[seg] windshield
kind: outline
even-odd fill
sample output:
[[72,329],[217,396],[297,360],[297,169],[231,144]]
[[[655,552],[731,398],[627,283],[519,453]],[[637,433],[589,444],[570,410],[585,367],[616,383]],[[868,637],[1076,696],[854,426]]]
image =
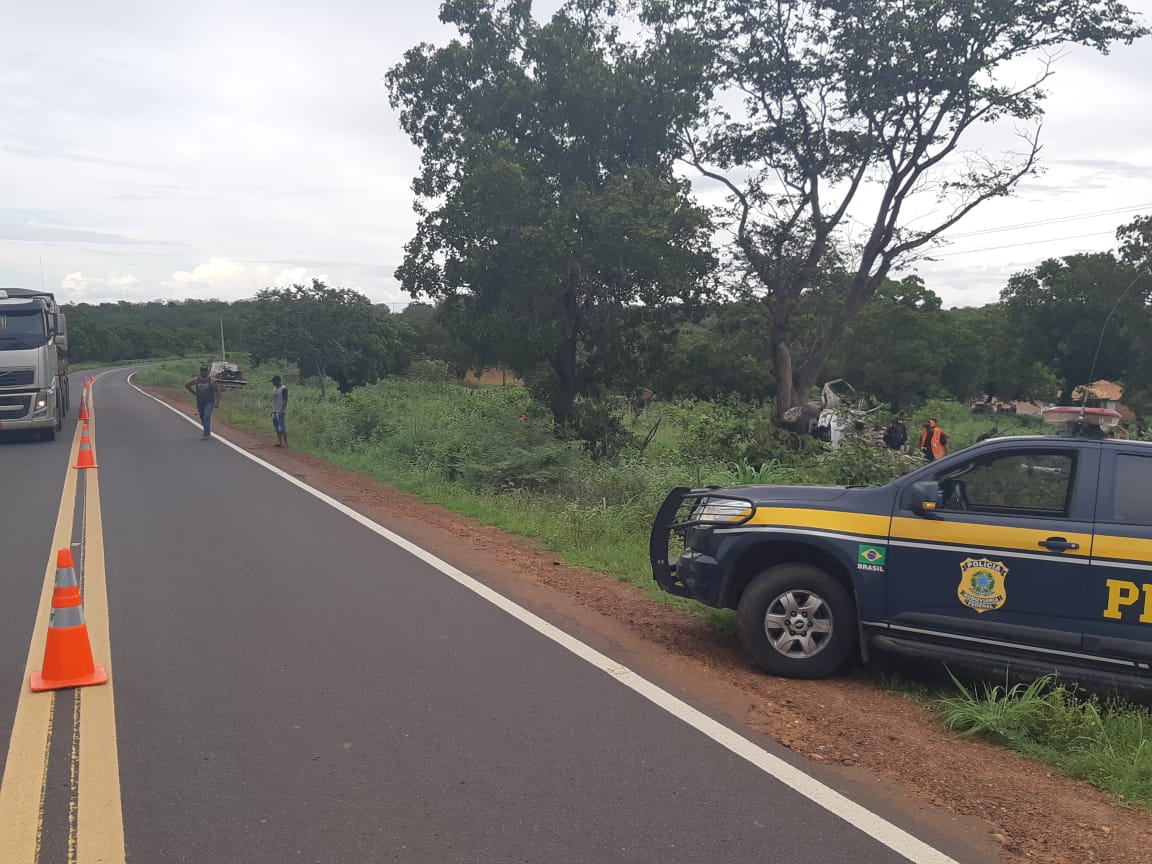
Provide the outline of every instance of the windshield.
[[7,311],[0,307],[0,351],[36,348],[43,345],[47,340],[44,313],[40,310]]

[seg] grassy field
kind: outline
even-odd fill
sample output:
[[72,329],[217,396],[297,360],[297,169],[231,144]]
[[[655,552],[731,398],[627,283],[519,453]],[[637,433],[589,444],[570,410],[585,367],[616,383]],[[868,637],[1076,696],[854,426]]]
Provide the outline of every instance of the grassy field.
[[[640,586],[657,602],[680,605],[730,633],[733,615],[666,595],[653,587],[647,549],[650,520],[669,489],[677,485],[814,482],[883,482],[906,468],[880,449],[863,445],[830,453],[819,447],[792,449],[772,430],[763,408],[735,403],[656,403],[637,416],[620,405],[616,415],[625,434],[617,454],[596,460],[580,442],[556,442],[549,417],[518,387],[464,388],[433,367],[420,378],[393,379],[321,401],[317,387],[298,383],[295,369],[268,364],[248,373],[249,387],[224,393],[220,414],[232,423],[270,434],[271,375],[281,373],[291,390],[287,427],[292,445],[477,520],[535,540],[568,561]],[[1096,784],[1125,800],[1152,807],[1152,714],[1137,706],[1082,696],[1045,678],[1030,687],[993,684],[926,684],[899,673],[901,690],[933,705],[945,726],[962,735],[981,735]],[[930,402],[909,419],[910,436],[928,416],[935,417],[950,434],[953,448],[967,445],[996,421],[1004,435],[1050,431],[1036,420],[973,417],[965,405]],[[157,364],[136,375],[139,383],[178,387],[197,372],[198,360]],[[880,686],[892,686],[893,679],[872,671],[863,673]]]

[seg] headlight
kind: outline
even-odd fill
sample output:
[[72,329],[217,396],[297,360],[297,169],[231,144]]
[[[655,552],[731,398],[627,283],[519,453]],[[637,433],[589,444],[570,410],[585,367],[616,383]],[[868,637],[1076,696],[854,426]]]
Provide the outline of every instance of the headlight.
[[54,391],[50,389],[47,391],[43,391],[38,394],[34,402],[34,413],[38,414],[45,412],[54,395]]
[[713,524],[720,523],[742,523],[747,521],[755,511],[755,507],[750,501],[724,498],[703,498],[691,513],[691,519],[701,522]]

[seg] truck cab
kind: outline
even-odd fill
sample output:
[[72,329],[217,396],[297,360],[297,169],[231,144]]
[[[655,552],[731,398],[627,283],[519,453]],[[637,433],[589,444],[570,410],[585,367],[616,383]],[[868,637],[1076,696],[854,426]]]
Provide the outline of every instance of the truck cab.
[[43,439],[51,441],[62,427],[69,404],[66,320],[50,292],[14,289],[0,289],[0,431],[28,429],[38,430]]
[[[655,518],[650,548],[654,578],[663,590],[715,607],[736,609],[738,638],[758,665],[773,675],[810,678],[833,674],[854,655],[867,660],[874,648],[1024,674],[1056,673],[1087,683],[1143,686],[1152,683],[1152,479],[1152,443],[1112,439],[1100,434],[998,438],[983,442],[926,465],[885,486],[873,488],[761,486],[672,490]],[[672,559],[670,543],[682,547]]]

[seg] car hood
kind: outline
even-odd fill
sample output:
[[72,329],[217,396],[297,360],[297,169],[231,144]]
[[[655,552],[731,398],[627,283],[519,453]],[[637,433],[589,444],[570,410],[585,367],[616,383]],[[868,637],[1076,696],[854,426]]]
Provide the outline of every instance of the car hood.
[[747,486],[716,490],[717,494],[749,499],[757,503],[827,502],[840,498],[848,491],[846,487],[840,486],[786,485],[767,485],[763,486]]

